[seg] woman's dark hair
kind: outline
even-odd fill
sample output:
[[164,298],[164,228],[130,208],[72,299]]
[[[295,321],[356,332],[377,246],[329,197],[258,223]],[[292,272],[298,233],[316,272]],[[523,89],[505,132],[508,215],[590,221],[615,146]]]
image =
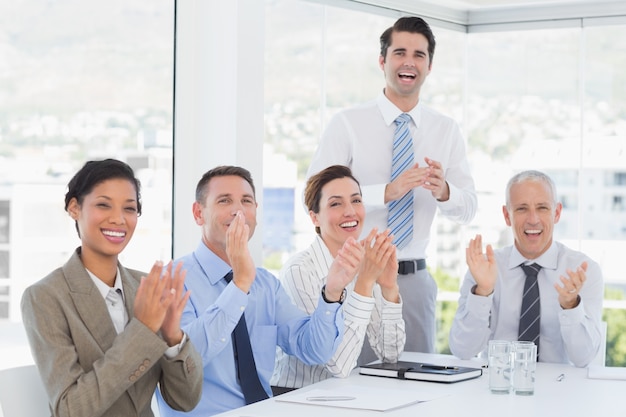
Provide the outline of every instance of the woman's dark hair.
[[[114,159],[107,159],[98,161],[88,161],[84,165],[73,177],[68,184],[68,190],[65,196],[65,210],[67,211],[70,202],[74,197],[81,206],[85,196],[89,194],[97,185],[107,180],[114,179],[123,179],[127,180],[133,184],[136,190],[137,214],[141,215],[142,209],[140,191],[140,182],[135,176],[131,167],[125,163]],[[80,236],[77,222],[75,222],[75,227]]]
[[[344,178],[348,177],[355,181],[358,186],[360,192],[360,185],[358,181],[354,176],[350,168],[342,165],[333,165],[312,176],[307,181],[304,193],[304,202],[309,211],[312,211],[319,214],[322,189],[326,184],[336,179]],[[316,233],[320,234],[321,232],[320,228],[316,226],[315,229]]]

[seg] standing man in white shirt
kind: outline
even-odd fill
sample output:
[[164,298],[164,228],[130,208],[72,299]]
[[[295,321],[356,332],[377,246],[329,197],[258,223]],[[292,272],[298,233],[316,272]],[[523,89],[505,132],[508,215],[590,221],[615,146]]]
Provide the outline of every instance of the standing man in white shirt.
[[[403,315],[406,325],[406,338],[405,351],[435,352],[435,314],[437,285],[427,270],[425,259],[431,226],[437,208],[446,217],[460,224],[468,224],[475,216],[477,201],[474,185],[466,155],[464,140],[456,121],[424,106],[419,97],[421,88],[431,69],[435,46],[434,36],[428,24],[420,17],[402,17],[381,35],[379,64],[384,74],[386,83],[384,90],[375,100],[340,112],[331,120],[323,135],[308,172],[307,178],[330,165],[339,164],[349,166],[361,184],[367,213],[363,230],[370,230],[374,227],[383,230],[391,226],[388,222],[390,205],[410,196],[408,227],[400,233],[392,230],[397,239],[401,234],[406,242],[394,241],[398,248],[399,271],[398,282],[403,303]],[[392,174],[394,141],[397,134],[396,121],[402,114],[409,115],[408,128],[412,142],[407,148],[412,151],[409,161],[396,177]],[[361,363],[373,357],[361,358]]]

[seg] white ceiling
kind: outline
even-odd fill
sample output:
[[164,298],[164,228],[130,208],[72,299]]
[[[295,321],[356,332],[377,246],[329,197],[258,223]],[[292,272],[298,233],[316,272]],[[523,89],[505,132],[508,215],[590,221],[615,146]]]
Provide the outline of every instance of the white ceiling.
[[[623,20],[626,16],[626,0],[347,0],[348,3],[355,3],[381,7],[394,11],[419,15],[451,24],[460,25],[470,28],[478,26],[522,24],[542,22],[548,25],[559,26],[564,22],[585,19],[618,19]],[[346,0],[321,0],[328,4],[346,2]]]

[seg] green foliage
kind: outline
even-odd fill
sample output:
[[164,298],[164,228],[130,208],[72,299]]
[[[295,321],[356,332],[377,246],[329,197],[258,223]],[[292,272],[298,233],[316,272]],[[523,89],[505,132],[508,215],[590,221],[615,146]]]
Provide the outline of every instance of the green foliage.
[[[614,308],[605,308],[603,314],[603,320],[607,322],[607,341],[606,366],[626,366],[626,310]],[[624,300],[624,294],[622,290],[608,287],[605,290],[605,294],[604,298],[608,300]]]
[[265,255],[263,261],[263,268],[267,269],[271,271],[279,271],[282,267],[283,263],[282,254],[281,252],[274,252]]
[[[439,301],[436,307],[437,327],[436,346],[437,353],[450,354],[449,341],[449,333],[458,305],[458,301]],[[434,272],[431,272],[437,284],[439,291],[454,292],[458,292],[460,279],[447,274],[439,269]]]

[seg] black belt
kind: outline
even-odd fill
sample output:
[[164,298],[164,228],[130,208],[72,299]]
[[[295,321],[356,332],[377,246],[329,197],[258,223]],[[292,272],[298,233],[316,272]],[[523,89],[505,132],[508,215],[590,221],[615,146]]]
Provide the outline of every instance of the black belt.
[[426,269],[426,263],[425,259],[416,259],[410,260],[399,261],[399,265],[398,272],[401,275],[405,275],[412,274],[418,271]]

